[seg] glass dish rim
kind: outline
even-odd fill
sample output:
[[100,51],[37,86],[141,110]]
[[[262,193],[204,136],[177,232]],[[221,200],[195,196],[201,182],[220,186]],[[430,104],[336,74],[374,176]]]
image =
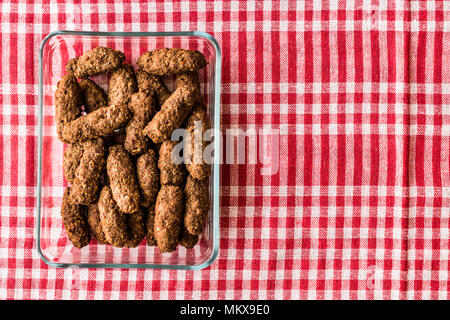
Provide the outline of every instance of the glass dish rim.
[[213,216],[213,240],[214,244],[210,258],[201,264],[197,265],[143,264],[89,263],[59,263],[49,260],[42,251],[40,238],[41,234],[41,203],[42,189],[41,187],[42,165],[43,116],[43,51],[46,43],[54,36],[61,35],[93,36],[114,37],[152,37],[195,36],[203,38],[210,42],[214,47],[216,56],[215,73],[214,86],[215,84],[214,97],[214,129],[220,129],[220,123],[221,107],[220,103],[221,79],[221,49],[219,44],[216,39],[207,32],[197,31],[157,32],[106,32],[84,31],[58,30],[50,33],[41,41],[39,52],[39,86],[38,133],[38,166],[37,189],[37,196],[36,249],[39,256],[48,266],[59,268],[91,268],[95,269],[106,268],[139,269],[166,269],[189,270],[197,270],[205,268],[209,266],[217,259],[219,251],[220,229],[219,223],[220,205],[220,155],[221,151],[220,147],[220,139],[214,139],[214,149],[219,151],[214,153],[213,176],[213,186],[214,194],[213,201],[214,205]]

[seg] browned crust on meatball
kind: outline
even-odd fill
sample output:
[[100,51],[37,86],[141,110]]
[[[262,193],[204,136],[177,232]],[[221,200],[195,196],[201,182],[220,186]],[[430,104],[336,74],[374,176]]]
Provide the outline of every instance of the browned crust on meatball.
[[68,239],[69,239],[76,248],[81,248],[89,244],[91,237],[88,224],[87,223],[85,215],[85,208],[80,205],[71,203],[70,199],[70,188],[66,188],[63,197],[61,208],[61,215]]
[[139,91],[153,91],[156,96],[159,107],[160,105],[161,107],[171,94],[171,93],[166,86],[164,82],[161,78],[157,76],[151,75],[142,70],[139,70],[136,75]]
[[168,76],[183,72],[196,71],[206,66],[207,64],[205,57],[201,52],[176,48],[165,48],[146,52],[139,57],[137,61],[138,66],[145,71],[150,74],[161,76]]
[[183,184],[185,177],[185,171],[183,163],[175,164],[172,158],[172,154],[173,148],[180,142],[167,140],[162,143],[159,151],[158,166],[160,173],[160,180],[161,184],[166,185],[176,185],[180,186]]
[[120,211],[115,202],[112,196],[111,188],[108,186],[104,186],[100,193],[98,204],[98,210],[99,210],[101,226],[105,236],[107,242],[116,247],[123,247],[126,242],[128,237],[127,232],[126,215]]
[[57,84],[57,88],[54,95],[55,101],[55,120],[58,139],[64,142],[68,142],[63,139],[63,131],[66,124],[81,116],[81,106],[83,102],[83,96],[79,85],[76,79],[73,75],[69,74],[62,77],[61,79]]
[[80,162],[75,172],[75,178],[72,183],[71,200],[73,203],[82,204],[89,204],[95,202],[98,197],[100,182],[100,177],[105,165],[105,147],[103,138],[98,138],[96,139],[87,141],[82,144],[83,152]]
[[188,176],[184,190],[185,200],[185,206],[184,225],[188,232],[193,235],[199,235],[203,232],[205,225],[207,215],[209,211],[209,198],[208,181],[206,180],[201,181],[193,178],[192,176]]
[[108,88],[108,102],[110,105],[121,104],[127,104],[130,100],[133,93],[137,92],[138,89],[136,79],[134,72],[134,68],[130,65],[124,63],[121,67],[115,70],[111,75]]
[[199,180],[203,180],[209,177],[211,173],[211,165],[205,162],[203,155],[205,149],[211,142],[203,139],[205,132],[211,128],[211,124],[205,110],[198,106],[196,106],[188,118],[186,124],[186,130],[190,138],[186,140],[184,151],[184,155],[186,168],[192,177]]
[[107,96],[104,90],[93,81],[89,79],[81,79],[79,83],[81,89],[83,94],[84,100],[84,110],[87,114],[100,108],[108,106],[108,101]]
[[187,249],[192,249],[197,243],[199,239],[199,236],[190,234],[184,226],[184,224],[181,228],[179,243],[181,245]]
[[148,123],[152,118],[156,112],[156,107],[152,92],[144,92],[140,91],[132,95],[130,100],[129,107],[133,112],[133,116],[125,128],[126,135],[124,143],[124,147],[130,154],[135,155],[141,154],[148,149],[150,141],[148,137],[143,134],[143,130]]
[[132,114],[127,105],[122,104],[120,105],[113,105],[101,108],[98,109],[84,116],[78,118],[70,122],[65,125],[62,133],[63,139],[71,143],[79,141],[83,141],[107,135],[114,133],[116,129],[123,127],[128,121],[131,118]]
[[127,225],[127,239],[125,243],[125,247],[132,248],[137,247],[142,241],[146,235],[146,226],[144,213],[141,208],[135,212],[126,215]]
[[175,186],[163,185],[159,191],[155,207],[154,235],[160,252],[171,252],[175,250],[178,243],[183,212],[183,193],[181,187]]
[[147,245],[152,246],[157,246],[157,244],[156,240],[154,236],[154,230],[155,210],[155,203],[151,203],[148,208],[148,212],[146,224],[146,235]]
[[139,189],[133,164],[130,156],[122,145],[116,145],[109,148],[109,154],[107,160],[107,172],[113,197],[120,210],[125,213],[133,213],[139,209],[140,196]]
[[162,144],[162,143],[163,142],[154,144],[154,149],[157,155],[159,155],[159,151]]
[[195,101],[194,97],[194,92],[188,88],[181,86],[180,85],[172,94],[161,107],[161,110],[158,111],[148,125],[144,129],[144,133],[151,138],[154,143],[158,143],[167,140],[169,140],[174,130],[180,128],[186,118],[190,112]]
[[181,86],[186,86],[191,87],[194,89],[200,90],[200,83],[199,79],[198,72],[194,71],[192,72],[185,72],[177,74],[175,78],[175,85],[176,87]]
[[159,174],[157,160],[155,152],[151,149],[150,149],[138,158],[136,162],[136,173],[141,193],[141,205],[148,208],[150,204],[155,202],[156,198],[159,188]]
[[106,47],[99,46],[91,50],[84,52],[80,57],[69,60],[66,66],[66,70],[68,73],[72,73],[78,78],[84,78],[97,75],[103,73],[112,71],[121,66],[126,57],[122,52]]
[[194,71],[195,72],[188,72],[177,74],[175,78],[175,85],[176,87],[180,87],[182,86],[186,88],[194,93],[193,98],[197,105],[202,107],[206,109],[206,107],[201,96],[201,90],[199,78],[198,76],[198,72]]
[[98,203],[94,203],[87,206],[87,220],[91,230],[92,234],[97,241],[101,244],[107,244],[108,242],[103,231],[101,224],[100,218],[100,214],[98,208]]
[[63,169],[64,175],[67,181],[71,183],[75,180],[75,172],[78,166],[79,166],[80,160],[83,154],[83,149],[81,143],[75,143],[67,146],[64,152],[63,163]]

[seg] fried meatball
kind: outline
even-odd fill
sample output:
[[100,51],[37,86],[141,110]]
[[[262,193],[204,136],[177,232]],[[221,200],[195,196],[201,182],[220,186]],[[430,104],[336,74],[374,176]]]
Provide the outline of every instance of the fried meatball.
[[161,107],[161,108],[155,115],[144,130],[144,134],[151,138],[154,143],[158,143],[170,139],[174,130],[180,128],[186,118],[191,111],[195,101],[194,97],[195,92],[183,86],[179,86],[170,96]]
[[86,220],[85,213],[85,208],[80,205],[71,203],[70,199],[70,195],[71,189],[66,187],[63,197],[61,208],[61,215],[68,239],[69,239],[76,248],[81,248],[89,244],[91,237],[88,224]]
[[156,240],[154,236],[154,230],[155,210],[155,203],[151,203],[148,208],[148,213],[146,223],[146,233],[147,245],[152,246],[157,246],[157,244]]
[[101,244],[107,244],[108,242],[104,234],[101,224],[100,218],[100,214],[98,208],[98,204],[97,202],[87,206],[87,220],[90,227],[91,232],[95,239]]
[[187,249],[192,249],[198,241],[199,237],[198,235],[194,235],[190,234],[184,226],[184,224],[181,228],[179,243],[181,245]]
[[194,72],[188,72],[177,74],[175,78],[175,86],[178,87],[182,86],[195,93],[193,98],[197,105],[202,107],[206,109],[206,107],[201,96],[201,91],[199,79],[198,74],[195,70]]
[[63,172],[65,177],[68,182],[72,183],[75,179],[75,172],[80,162],[83,152],[82,143],[75,143],[67,146],[64,152],[63,163]]

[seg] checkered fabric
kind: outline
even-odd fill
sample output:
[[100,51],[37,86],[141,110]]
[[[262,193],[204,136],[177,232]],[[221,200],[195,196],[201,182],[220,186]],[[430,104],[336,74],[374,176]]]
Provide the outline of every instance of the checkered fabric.
[[[86,1],[28,1],[1,1],[0,50],[1,57],[0,88],[0,206],[0,299],[449,299],[450,155],[450,1],[358,0],[292,1],[159,1],[143,4],[110,0],[97,4]],[[262,174],[263,162],[222,165],[220,251],[218,259],[209,267],[199,271],[95,269],[54,269],[41,261],[36,250],[38,67],[38,51],[41,40],[50,32],[58,29],[113,31],[156,31],[201,30],[214,36],[222,47],[222,129],[272,128],[279,131],[279,156],[272,157],[272,164],[279,160],[278,169],[270,175]],[[246,143],[249,150],[256,144]]]

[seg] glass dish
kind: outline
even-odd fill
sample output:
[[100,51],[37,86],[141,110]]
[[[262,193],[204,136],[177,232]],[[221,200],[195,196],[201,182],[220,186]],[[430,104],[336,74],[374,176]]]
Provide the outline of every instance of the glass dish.
[[[120,50],[126,54],[126,62],[135,65],[136,60],[143,52],[157,48],[174,47],[197,50],[205,55],[208,65],[199,72],[203,96],[207,104],[212,127],[216,130],[220,130],[220,98],[221,52],[217,41],[209,34],[202,32],[95,32],[57,31],[48,35],[41,43],[39,65],[39,143],[38,160],[37,245],[38,253],[44,262],[52,267],[121,268],[181,269],[185,270],[200,269],[208,266],[217,258],[219,247],[219,218],[220,206],[219,202],[220,168],[219,154],[221,149],[220,139],[214,139],[214,162],[210,179],[210,209],[205,230],[194,249],[188,250],[179,245],[173,253],[161,254],[157,248],[147,246],[144,240],[137,248],[116,248],[110,245],[99,244],[94,240],[87,246],[81,249],[75,248],[67,238],[60,215],[62,196],[67,183],[63,177],[63,156],[64,144],[57,139],[54,121],[54,108],[53,97],[58,80],[65,74],[65,65],[70,58],[80,55],[85,51],[100,45]],[[107,84],[107,74],[91,78],[105,89]],[[168,86],[174,85],[168,80]]]

